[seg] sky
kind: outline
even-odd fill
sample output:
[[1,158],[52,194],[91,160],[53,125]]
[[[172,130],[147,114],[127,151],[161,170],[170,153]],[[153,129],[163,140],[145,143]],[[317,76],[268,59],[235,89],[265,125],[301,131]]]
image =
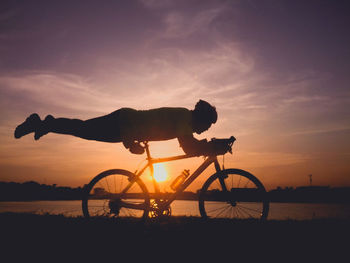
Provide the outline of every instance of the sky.
[[[16,140],[13,135],[15,127],[35,111],[43,118],[49,114],[58,117],[88,119],[107,114],[122,107],[149,109],[161,107],[184,107],[192,110],[199,99],[203,99],[215,106],[218,112],[218,121],[207,132],[194,136],[199,139],[236,137],[232,155],[225,155],[225,167],[240,168],[253,173],[268,188],[310,185],[309,177],[312,173],[312,185],[332,186],[350,186],[350,33],[349,2],[340,0],[265,0],[199,1],[195,0],[55,1],[4,1],[0,5],[0,181],[23,182],[27,181],[76,187],[85,185],[98,173],[111,168],[124,168],[134,172],[143,162],[145,156],[133,155],[120,144],[89,141],[67,135],[49,134],[35,142],[32,134]],[[157,157],[184,154],[175,138],[169,141],[150,143],[152,154]],[[175,178],[182,169],[193,169],[204,160],[200,157],[166,165],[170,178]],[[205,174],[188,190],[195,190],[205,181]]]

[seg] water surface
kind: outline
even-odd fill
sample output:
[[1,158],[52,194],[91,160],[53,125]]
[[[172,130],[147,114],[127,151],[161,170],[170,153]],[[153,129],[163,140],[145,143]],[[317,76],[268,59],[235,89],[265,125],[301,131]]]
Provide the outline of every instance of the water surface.
[[[270,203],[270,209],[268,219],[275,220],[284,220],[288,219],[299,220],[327,218],[350,219],[350,204],[321,204],[299,203]],[[81,201],[30,201],[26,202],[0,202],[0,212],[26,212],[39,214],[43,214],[47,213],[52,214],[62,214],[68,216],[82,216]],[[200,216],[198,205],[198,201],[193,201],[175,200],[171,206],[173,216]]]

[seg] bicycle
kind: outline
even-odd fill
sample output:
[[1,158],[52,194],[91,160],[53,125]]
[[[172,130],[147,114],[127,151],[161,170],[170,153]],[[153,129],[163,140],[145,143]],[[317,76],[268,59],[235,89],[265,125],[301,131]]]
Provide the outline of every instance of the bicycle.
[[[196,156],[188,155],[183,155],[161,158],[152,158],[150,152],[149,146],[147,141],[140,143],[145,150],[147,157],[147,162],[142,169],[133,173],[129,171],[121,169],[112,169],[104,171],[93,178],[84,188],[84,193],[82,201],[82,208],[84,216],[88,218],[97,216],[104,217],[128,217],[144,219],[151,217],[162,217],[171,215],[171,203],[179,197],[190,184],[212,164],[214,164],[216,172],[206,180],[198,194],[198,202],[200,214],[202,218],[254,218],[260,220],[266,220],[269,210],[269,202],[264,186],[255,176],[248,172],[240,169],[225,169],[220,166],[217,156],[229,152],[232,154],[232,146],[235,139],[232,135],[229,139],[211,139],[220,145],[225,145],[225,152],[219,152],[208,155],[200,166],[191,174],[182,175],[183,181],[175,189],[173,193],[161,193],[159,185],[154,177],[154,164],[190,158]],[[154,194],[150,194],[146,186],[140,177],[145,171],[149,167],[154,189]]]

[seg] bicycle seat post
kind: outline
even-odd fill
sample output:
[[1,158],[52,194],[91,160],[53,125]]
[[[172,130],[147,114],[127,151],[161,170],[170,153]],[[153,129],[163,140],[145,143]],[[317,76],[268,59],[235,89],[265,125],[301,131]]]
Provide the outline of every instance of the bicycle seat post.
[[157,182],[154,177],[154,170],[152,157],[151,157],[149,148],[148,141],[144,141],[143,143],[146,151],[147,156],[148,164],[151,174],[153,184],[155,192],[156,193],[160,193],[160,189],[157,183]]
[[144,147],[146,151],[147,156],[147,160],[150,161],[152,159],[150,153],[149,148],[148,141],[144,141],[144,143],[143,141]]

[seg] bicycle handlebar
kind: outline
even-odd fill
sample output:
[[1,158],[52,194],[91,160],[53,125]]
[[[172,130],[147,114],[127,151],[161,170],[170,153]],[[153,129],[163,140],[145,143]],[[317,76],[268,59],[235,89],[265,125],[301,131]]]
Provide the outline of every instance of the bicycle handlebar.
[[[213,138],[208,142],[209,146],[209,147],[205,153],[201,154],[195,154],[191,155],[185,154],[189,157],[194,156],[200,156],[198,155],[209,156],[222,155],[227,153],[228,152],[232,154],[232,146],[236,139],[233,135],[229,138]],[[136,143],[138,147],[136,150],[141,150],[139,151],[132,151],[133,153],[142,154],[146,150],[148,158],[150,155],[148,148],[148,141],[141,141],[143,142],[138,142]],[[183,157],[182,155],[181,158]]]
[[230,152],[232,155],[232,146],[236,139],[234,136],[229,137],[231,138],[216,139],[218,138],[212,138],[210,142],[208,142],[212,144],[214,153],[217,155],[226,154],[224,153]]

